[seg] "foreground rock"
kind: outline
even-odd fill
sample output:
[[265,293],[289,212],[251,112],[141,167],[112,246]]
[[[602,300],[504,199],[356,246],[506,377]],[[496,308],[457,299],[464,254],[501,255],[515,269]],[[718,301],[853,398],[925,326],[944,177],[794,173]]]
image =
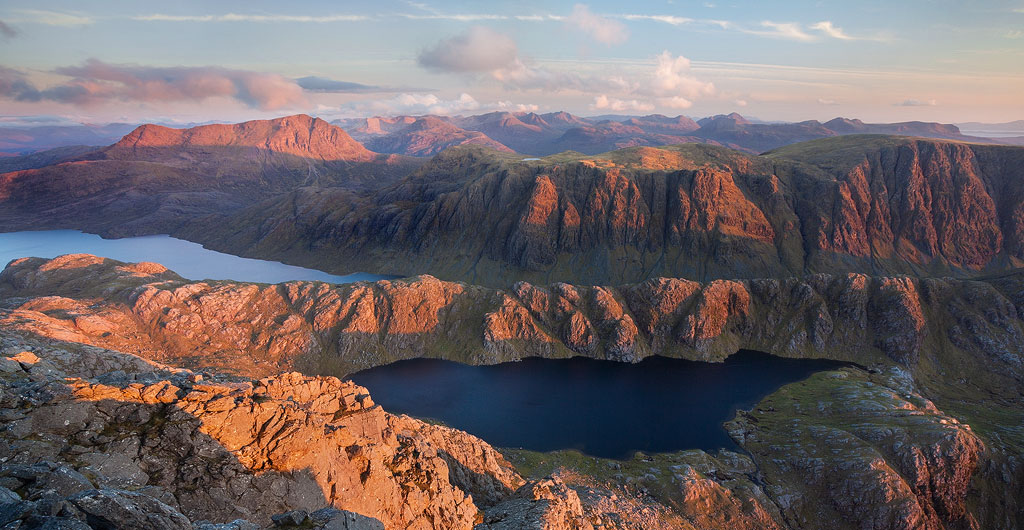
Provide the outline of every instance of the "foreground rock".
[[[156,263],[124,264],[84,254],[13,262],[0,278],[0,515],[26,525],[77,524],[175,528],[187,523],[208,530],[291,524],[351,528],[610,529],[689,528],[1016,528],[1024,524],[1024,502],[1014,493],[1024,487],[1020,346],[1024,286],[1018,274],[982,282],[845,276],[700,284],[678,280],[656,280],[620,288],[517,285],[513,291],[498,291],[428,278],[341,286],[299,282],[281,285],[187,282]],[[632,361],[655,352],[717,360],[737,347],[756,347],[794,356],[823,355],[858,361],[869,369],[847,368],[784,387],[728,425],[733,438],[749,455],[690,451],[611,463],[573,453],[542,455],[506,450],[516,467],[484,442],[466,433],[385,412],[352,382],[282,372],[293,366],[338,373],[414,355],[434,355],[478,363],[571,353]],[[176,368],[163,361],[203,370]]]
[[[28,494],[15,519],[42,513],[124,528],[190,528],[189,520],[230,521],[243,518],[266,526],[277,513],[299,509],[312,512],[329,505],[379,520],[387,528],[470,528],[478,518],[479,507],[511,493],[524,482],[497,452],[478,439],[451,429],[389,414],[377,407],[364,389],[349,382],[291,374],[255,381],[216,377],[208,380],[194,373],[162,367],[131,356],[85,347],[73,352],[57,347],[33,347],[39,354],[26,351],[4,358],[0,405],[5,420],[0,472],[5,487]],[[111,372],[91,372],[82,366],[119,367]]]

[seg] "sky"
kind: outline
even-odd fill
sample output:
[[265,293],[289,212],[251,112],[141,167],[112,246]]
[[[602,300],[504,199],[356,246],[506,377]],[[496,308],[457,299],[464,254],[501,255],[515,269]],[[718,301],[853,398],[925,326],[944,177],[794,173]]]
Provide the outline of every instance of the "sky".
[[839,116],[871,121],[1005,122],[1024,118],[1024,0],[698,1],[679,0],[558,2],[525,0],[516,2],[374,0],[370,1],[250,1],[4,0],[0,5],[0,124],[154,121],[180,123],[245,120],[304,113],[328,118],[408,114],[473,114],[497,110],[549,112],[563,110],[582,115],[655,113],[699,117],[732,112],[767,121],[827,120]]

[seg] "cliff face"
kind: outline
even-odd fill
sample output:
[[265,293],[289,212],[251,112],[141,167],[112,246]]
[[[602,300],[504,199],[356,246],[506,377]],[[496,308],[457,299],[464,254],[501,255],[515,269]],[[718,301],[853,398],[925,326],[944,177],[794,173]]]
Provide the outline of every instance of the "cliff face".
[[472,149],[446,151],[413,176],[371,197],[351,197],[327,190],[301,192],[229,216],[206,219],[179,232],[180,236],[235,253],[274,258],[341,272],[375,270],[403,274],[427,273],[447,279],[505,287],[517,281],[619,284],[665,275],[700,280],[800,275],[809,272],[971,276],[1021,265],[1024,254],[1024,229],[1018,218],[1024,209],[1024,149],[878,137],[845,137],[792,146],[759,158],[705,145],[629,149],[595,157],[562,156],[531,162]]
[[[157,264],[129,265],[88,255],[70,255],[48,260],[33,258],[13,261],[0,276],[0,295],[8,307],[0,326],[135,353],[166,362],[260,376],[295,368],[339,375],[409,357],[438,357],[473,363],[494,363],[532,356],[557,357],[576,355],[631,362],[655,354],[699,360],[720,360],[743,347],[791,357],[823,357],[866,363],[896,363],[917,373],[956,370],[964,374],[991,372],[991,392],[1012,397],[1022,380],[1020,343],[1024,342],[1024,276],[1018,274],[982,281],[815,275],[801,279],[721,280],[705,284],[679,279],[657,279],[622,287],[540,286],[522,282],[509,290],[496,290],[426,277],[344,285],[306,282],[266,285],[224,282],[187,282]],[[197,351],[217,351],[217,356],[196,355]]]
[[[500,291],[425,278],[343,286],[298,282],[276,285],[186,282],[157,264],[123,264],[83,254],[13,262],[0,276],[0,414],[7,424],[0,432],[0,486],[16,490],[15,519],[114,517],[94,506],[113,503],[178,529],[202,518],[222,523],[240,518],[265,524],[274,513],[332,506],[391,528],[650,528],[821,528],[978,528],[1018,526],[1024,513],[1011,493],[1024,484],[1020,432],[1022,279],[1011,275],[987,282],[818,275],[801,280],[717,281],[706,285],[668,278],[617,288],[518,284],[514,290]],[[473,362],[494,362],[529,355],[558,356],[572,353],[631,361],[653,353],[719,360],[737,347],[759,347],[780,354],[830,356],[868,365],[823,373],[784,387],[727,424],[732,437],[749,455],[692,451],[615,462],[566,453],[497,452],[480,439],[448,428],[389,414],[375,405],[364,389],[336,378],[285,373],[292,364],[335,374],[408,356],[409,352]],[[155,360],[204,369],[202,374],[98,347],[125,349]],[[923,392],[958,412],[958,419],[939,409]]]

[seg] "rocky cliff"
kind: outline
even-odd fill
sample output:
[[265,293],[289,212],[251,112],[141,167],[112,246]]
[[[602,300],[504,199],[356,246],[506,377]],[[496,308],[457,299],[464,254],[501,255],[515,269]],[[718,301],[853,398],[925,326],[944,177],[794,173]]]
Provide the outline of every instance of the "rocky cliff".
[[[5,419],[0,454],[0,514],[32,525],[56,519],[115,525],[103,517],[139,517],[167,528],[187,528],[190,522],[271,524],[271,515],[282,513],[307,526],[333,519],[394,528],[821,528],[1015,528],[1024,522],[1024,508],[1013,493],[1023,485],[1020,351],[1024,281],[1017,274],[983,281],[818,276],[789,280],[695,282],[662,279],[616,288],[518,284],[514,290],[500,291],[426,278],[341,286],[299,282],[277,285],[187,282],[157,264],[125,264],[86,255],[14,261],[0,276],[0,414]],[[728,424],[731,435],[749,455],[693,451],[614,462],[570,453],[537,454],[513,449],[500,454],[469,434],[386,413],[362,389],[332,377],[285,373],[294,365],[312,373],[343,372],[412,355],[437,356],[472,362],[495,362],[530,355],[582,355],[630,361],[653,353],[717,360],[739,347],[757,347],[783,355],[841,357],[864,365],[821,374],[783,388]],[[171,368],[164,361],[202,371]],[[351,513],[317,511],[328,506]]]
[[659,275],[704,281],[723,278],[785,277],[816,272],[968,277],[1015,268],[1024,262],[1024,224],[1018,222],[1024,203],[1024,148],[875,136],[849,136],[793,145],[759,157],[705,145],[628,149],[593,157],[566,154],[533,161],[481,149],[465,148],[447,150],[410,177],[371,196],[358,197],[335,190],[303,190],[231,215],[201,219],[177,234],[232,253],[272,258],[338,272],[369,270],[406,275],[426,273],[442,278],[506,288],[518,280],[609,285],[642,281]]

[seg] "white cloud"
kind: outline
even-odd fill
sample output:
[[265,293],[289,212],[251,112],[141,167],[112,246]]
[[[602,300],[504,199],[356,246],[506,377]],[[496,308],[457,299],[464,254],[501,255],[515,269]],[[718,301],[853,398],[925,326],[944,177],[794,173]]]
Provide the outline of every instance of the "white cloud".
[[353,116],[366,116],[373,115],[386,116],[409,115],[453,115],[472,112],[477,113],[497,110],[519,112],[534,112],[540,109],[539,105],[509,101],[499,101],[492,103],[481,103],[469,94],[463,93],[452,99],[443,99],[433,94],[416,94],[408,93],[384,99],[355,101],[338,107],[319,107],[322,114]]
[[836,27],[829,21],[822,21],[810,26],[811,29],[817,30],[830,37],[842,40],[855,40],[855,38],[846,34],[841,28]]
[[693,102],[685,98],[678,96],[671,97],[658,99],[658,104],[665,107],[676,109],[686,109],[692,107]]
[[694,22],[694,19],[690,18],[668,15],[650,15],[629,14],[625,15],[622,15],[621,18],[632,21],[635,20],[646,20],[655,21],[677,26],[687,24]]
[[145,21],[168,22],[263,22],[267,23],[278,22],[321,23],[356,21],[368,20],[369,17],[360,15],[319,15],[315,16],[297,15],[264,15],[229,13],[221,15],[171,15],[158,13],[156,14],[133,16],[132,20]]
[[738,100],[734,100],[734,104],[739,107],[745,107],[749,104],[746,100],[740,99],[736,99]]
[[654,95],[665,97],[677,97],[694,98],[705,95],[710,95],[714,93],[714,85],[697,79],[690,75],[691,60],[681,55],[674,57],[666,50],[657,56],[655,68],[649,87],[650,92]]
[[464,22],[469,22],[493,20],[507,20],[509,16],[492,14],[434,14],[428,15],[406,14],[398,14],[397,16],[408,19],[417,20],[450,20]]
[[839,105],[840,104],[836,101],[832,99],[823,98],[819,98],[818,97],[817,102],[822,105],[833,106]]
[[502,110],[508,110],[514,112],[535,112],[540,110],[540,106],[536,104],[530,104],[514,103],[510,101],[498,101],[496,107]]
[[603,94],[594,98],[594,103],[589,107],[594,110],[608,110],[617,112],[626,111],[639,111],[648,112],[654,110],[655,106],[648,102],[640,101],[635,99],[631,100],[624,100],[615,98],[611,98]]
[[1018,39],[1024,36],[1024,32],[1020,30],[1009,30],[1003,35],[1009,39]]
[[934,99],[924,100],[915,99],[911,98],[895,104],[897,106],[915,107],[916,106],[937,106],[938,102]]
[[354,103],[347,107],[355,113],[391,115],[415,115],[430,114],[445,115],[476,110],[481,106],[477,100],[468,94],[462,93],[456,98],[449,100],[443,100],[432,94],[401,94],[389,99]]
[[30,9],[19,9],[15,11],[19,16],[13,21],[35,23],[54,26],[72,27],[77,26],[90,25],[95,22],[93,18],[80,14]]
[[622,23],[594,13],[584,4],[576,4],[566,21],[569,25],[587,34],[596,41],[609,45],[624,43],[628,37],[628,31]]
[[431,70],[449,72],[483,72],[512,67],[519,61],[517,45],[512,38],[504,34],[483,26],[473,26],[463,33],[440,41],[430,48],[423,50],[418,57],[418,64]]
[[778,23],[770,21],[764,21],[760,24],[767,30],[744,30],[752,34],[789,39],[803,41],[814,41],[815,37],[807,33],[797,23]]

